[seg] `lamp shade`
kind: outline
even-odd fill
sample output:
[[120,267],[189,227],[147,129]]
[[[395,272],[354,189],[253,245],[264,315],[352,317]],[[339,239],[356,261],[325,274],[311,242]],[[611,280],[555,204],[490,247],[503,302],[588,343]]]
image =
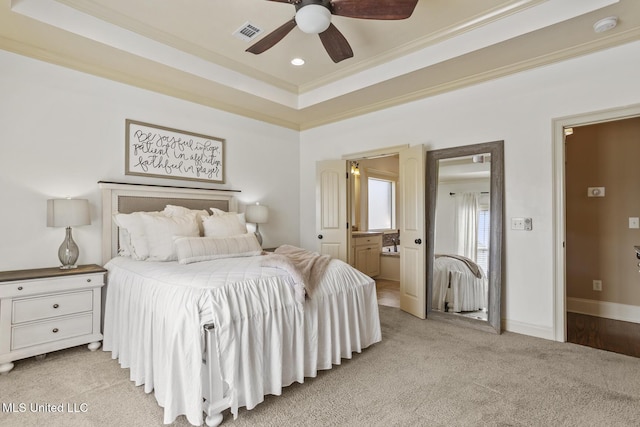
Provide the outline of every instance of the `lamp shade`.
[[245,212],[245,217],[247,222],[252,223],[259,224],[268,222],[268,210],[267,206],[261,205],[257,203],[256,204],[247,206]]
[[89,204],[87,199],[49,199],[47,202],[47,227],[65,227],[87,225],[91,224],[90,219]]

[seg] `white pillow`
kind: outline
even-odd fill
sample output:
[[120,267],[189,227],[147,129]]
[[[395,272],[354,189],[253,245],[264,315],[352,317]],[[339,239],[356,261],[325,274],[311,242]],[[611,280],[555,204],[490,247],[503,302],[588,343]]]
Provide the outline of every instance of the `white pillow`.
[[245,213],[229,212],[227,212],[217,208],[209,208],[212,212],[211,216],[230,215],[237,215],[237,216],[241,223],[246,225]]
[[228,214],[229,212],[216,208],[212,208],[214,207],[210,208],[211,211],[213,216],[222,215]]
[[204,235],[206,237],[218,237],[218,238],[238,235],[247,233],[246,223],[241,222],[239,215],[234,213],[235,214],[230,214],[211,216],[203,219]]
[[123,256],[130,255],[132,259],[139,260],[144,260],[148,258],[149,254],[149,250],[142,221],[142,214],[154,216],[164,216],[162,212],[136,212],[128,214],[115,213],[113,216],[114,223],[119,227],[119,234],[121,253]]
[[210,237],[184,237],[176,238],[174,245],[177,255],[179,264],[184,264],[222,258],[251,256],[260,255],[262,251],[260,245],[253,233],[222,238]]
[[163,211],[164,215],[170,217],[178,216],[182,216],[189,213],[195,213],[197,222],[199,227],[200,236],[204,236],[204,231],[202,223],[203,218],[209,216],[209,213],[205,209],[199,210],[195,210],[180,206],[172,205],[167,205]]
[[149,215],[142,212],[141,217],[148,245],[149,253],[148,261],[168,261],[177,260],[177,256],[174,250],[173,243],[174,237],[179,236],[184,236],[199,237],[199,230],[196,218],[196,214],[192,212],[185,215],[172,217]]

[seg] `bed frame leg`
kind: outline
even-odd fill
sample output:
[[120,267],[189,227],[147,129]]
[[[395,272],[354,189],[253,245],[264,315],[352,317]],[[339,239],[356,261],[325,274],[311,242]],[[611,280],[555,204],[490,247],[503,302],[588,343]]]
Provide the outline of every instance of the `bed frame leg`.
[[208,427],[214,427],[220,425],[223,420],[222,412],[229,407],[228,401],[224,397],[224,387],[220,369],[220,363],[218,359],[217,344],[214,334],[214,324],[204,325],[205,335],[205,358],[202,362],[206,365],[203,370],[203,390],[205,394],[205,400],[203,404],[203,410],[206,414],[205,422]]
[[216,413],[218,414],[209,415],[206,417],[205,422],[208,427],[215,427],[221,424],[221,423],[223,419],[223,415],[220,413]]

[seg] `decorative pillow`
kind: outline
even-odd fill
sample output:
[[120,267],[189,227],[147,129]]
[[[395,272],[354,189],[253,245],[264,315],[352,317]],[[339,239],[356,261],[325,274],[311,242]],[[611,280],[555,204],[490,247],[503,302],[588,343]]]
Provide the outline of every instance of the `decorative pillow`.
[[174,236],[184,236],[199,237],[199,230],[195,213],[192,212],[185,215],[172,217],[149,215],[142,212],[141,217],[148,245],[149,253],[148,261],[169,261],[176,260],[177,256],[174,250],[173,243]]
[[122,227],[118,227],[118,255],[124,257],[131,257],[132,253],[130,241],[130,236],[126,229]]
[[148,258],[149,254],[149,250],[142,221],[142,214],[154,216],[160,216],[164,217],[164,213],[155,211],[157,212],[136,212],[128,214],[115,213],[113,216],[114,223],[119,227],[119,242],[122,256],[131,256],[132,259],[139,260],[144,260]]
[[167,205],[163,211],[164,215],[169,217],[180,216],[191,213],[195,213],[197,222],[199,227],[200,236],[204,236],[204,229],[202,223],[203,218],[208,217],[209,213],[205,210],[195,210],[180,206],[172,205]]
[[203,219],[204,235],[206,237],[218,237],[218,238],[238,235],[247,233],[246,223],[240,221],[239,214],[232,213],[234,214],[230,214],[211,216]]
[[251,233],[222,238],[210,237],[180,237],[175,239],[174,245],[177,255],[179,264],[184,264],[222,258],[251,256],[260,255],[262,251],[260,246],[254,234]]

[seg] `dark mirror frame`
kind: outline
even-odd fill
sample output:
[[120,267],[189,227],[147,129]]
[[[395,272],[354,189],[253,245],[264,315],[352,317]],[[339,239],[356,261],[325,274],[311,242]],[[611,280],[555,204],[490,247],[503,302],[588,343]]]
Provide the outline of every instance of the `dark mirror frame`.
[[[427,191],[426,195],[427,215],[427,246],[426,255],[427,277],[427,317],[437,318],[474,327],[480,329],[485,329],[492,332],[501,333],[501,299],[503,260],[503,206],[504,184],[504,141],[494,141],[485,143],[428,151],[427,156]],[[461,316],[455,316],[432,310],[433,278],[433,268],[435,237],[435,219],[438,184],[439,160],[487,153],[491,154],[490,181],[490,238],[489,261],[488,294],[488,317],[487,321],[471,319]]]

